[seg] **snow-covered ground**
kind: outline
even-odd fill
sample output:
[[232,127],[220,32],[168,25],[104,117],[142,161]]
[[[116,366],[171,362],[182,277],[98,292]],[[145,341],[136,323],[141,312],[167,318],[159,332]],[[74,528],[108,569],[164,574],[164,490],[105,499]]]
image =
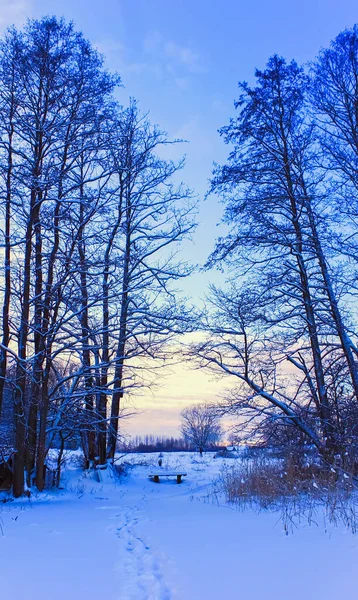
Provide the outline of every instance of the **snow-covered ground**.
[[164,454],[163,469],[182,470],[188,474],[180,486],[173,478],[156,483],[148,480],[148,474],[157,463],[158,455],[131,455],[125,458],[134,465],[127,476],[118,481],[106,473],[101,483],[73,466],[65,471],[64,490],[34,496],[29,500],[21,500],[0,504],[0,564],[1,598],[9,600],[98,600],[219,600],[226,598],[249,600],[321,600],[352,600],[357,598],[356,566],[358,561],[358,537],[341,526],[324,528],[306,523],[287,536],[277,513],[266,511],[241,510],[228,506],[220,496],[213,492],[212,481],[217,475],[224,461],[208,454],[202,459],[192,453]]

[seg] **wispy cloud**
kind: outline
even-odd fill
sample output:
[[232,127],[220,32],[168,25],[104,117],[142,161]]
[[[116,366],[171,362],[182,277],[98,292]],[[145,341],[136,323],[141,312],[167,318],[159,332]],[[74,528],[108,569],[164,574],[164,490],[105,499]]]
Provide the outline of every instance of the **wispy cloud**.
[[159,31],[152,31],[145,38],[140,52],[124,45],[119,40],[107,39],[100,40],[95,44],[99,51],[104,55],[109,68],[118,70],[125,82],[126,74],[139,74],[145,72],[149,73],[161,83],[170,81],[179,89],[185,91],[190,87],[193,75],[207,72],[207,68],[202,63],[199,54],[188,46],[182,45],[166,40]]
[[181,89],[185,90],[186,89],[189,87],[189,78],[185,77],[175,77],[174,80],[175,83],[178,88]]
[[117,40],[109,39],[98,40],[94,45],[100,53],[104,55],[106,61],[111,63],[114,62],[122,61],[124,57],[125,49],[124,44]]
[[0,0],[0,32],[2,32],[8,27],[12,25],[19,26],[23,25],[26,19],[27,18],[32,16],[32,4],[31,0]]
[[159,31],[151,31],[145,38],[143,43],[144,51],[147,53],[152,53],[156,51],[160,46],[163,40],[163,38]]
[[165,53],[167,57],[171,59],[178,64],[185,67],[190,73],[204,73],[208,69],[201,64],[199,54],[195,52],[189,47],[180,45],[173,42],[169,42],[165,44]]
[[94,43],[97,49],[105,58],[106,63],[109,68],[119,71],[120,75],[127,73],[134,73],[138,74],[143,72],[147,66],[145,62],[129,62],[127,56],[127,50],[124,44],[117,40],[109,39],[105,39]]
[[191,75],[204,73],[208,70],[198,53],[188,45],[180,44],[166,38],[158,31],[151,31],[145,38],[143,42],[143,52],[148,63],[148,69],[156,74],[161,78],[169,76],[178,88],[184,90],[190,86]]

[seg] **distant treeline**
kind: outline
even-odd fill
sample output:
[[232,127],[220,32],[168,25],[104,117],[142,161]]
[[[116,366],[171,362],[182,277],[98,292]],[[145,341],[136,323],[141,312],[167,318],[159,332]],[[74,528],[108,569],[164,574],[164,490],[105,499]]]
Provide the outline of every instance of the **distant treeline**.
[[[152,434],[147,434],[143,436],[139,435],[135,436],[128,441],[121,443],[119,449],[120,451],[133,452],[155,452],[166,451],[170,452],[181,451],[188,451],[197,450],[190,443],[183,438],[179,438],[162,436],[156,436]],[[207,449],[217,449],[218,446],[211,445],[213,446]]]

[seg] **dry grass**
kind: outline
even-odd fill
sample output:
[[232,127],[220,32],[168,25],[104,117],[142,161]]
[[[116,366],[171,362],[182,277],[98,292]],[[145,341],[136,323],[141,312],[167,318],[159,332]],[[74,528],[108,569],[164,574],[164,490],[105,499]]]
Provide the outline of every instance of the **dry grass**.
[[[241,498],[256,498],[266,505],[282,497],[295,496],[307,493],[317,496],[317,494],[335,489],[337,485],[337,474],[334,470],[324,469],[314,464],[301,466],[290,458],[286,460],[270,459],[272,460],[256,459],[244,461],[231,467],[225,467],[221,473],[224,490],[229,502],[234,502]],[[351,487],[350,480],[344,487]]]
[[233,503],[243,508],[249,507],[258,508],[272,508],[280,511],[286,533],[299,525],[302,521],[312,523],[323,518],[324,523],[342,523],[355,533],[358,529],[358,509],[357,494],[353,480],[353,476],[319,464],[306,462],[299,456],[291,454],[282,459],[259,457],[238,461],[232,466],[225,465],[216,484],[216,492],[220,491],[224,493],[226,501]]

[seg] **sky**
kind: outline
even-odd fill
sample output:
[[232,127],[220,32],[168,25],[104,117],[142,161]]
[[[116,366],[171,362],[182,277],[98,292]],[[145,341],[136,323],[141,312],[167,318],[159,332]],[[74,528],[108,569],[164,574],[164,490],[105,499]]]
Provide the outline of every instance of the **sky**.
[[[214,161],[224,163],[229,151],[216,131],[234,115],[233,102],[238,96],[237,83],[243,80],[253,84],[255,68],[264,68],[269,57],[275,53],[304,64],[313,59],[321,47],[326,47],[339,32],[358,22],[358,0],[93,0],[0,0],[0,31],[13,24],[21,27],[27,18],[55,15],[74,21],[75,25],[106,57],[106,66],[120,74],[124,87],[119,90],[118,97],[125,104],[130,96],[137,99],[142,110],[150,113],[150,119],[168,133],[170,137],[184,139],[188,142],[176,149],[173,158],[186,154],[186,166],[182,174],[183,181],[193,189],[200,199],[199,225],[192,242],[183,246],[182,257],[202,264],[212,250],[215,240],[224,229],[220,223],[222,206],[217,198],[211,197],[204,201]],[[178,434],[179,412],[185,405],[201,401],[212,401],[222,393],[224,383],[212,381],[209,374],[182,366],[167,373],[161,388],[133,399],[140,414],[126,421],[124,429],[130,433]],[[184,284],[184,292],[197,300],[205,296],[209,282],[218,280],[217,273],[197,273]]]

